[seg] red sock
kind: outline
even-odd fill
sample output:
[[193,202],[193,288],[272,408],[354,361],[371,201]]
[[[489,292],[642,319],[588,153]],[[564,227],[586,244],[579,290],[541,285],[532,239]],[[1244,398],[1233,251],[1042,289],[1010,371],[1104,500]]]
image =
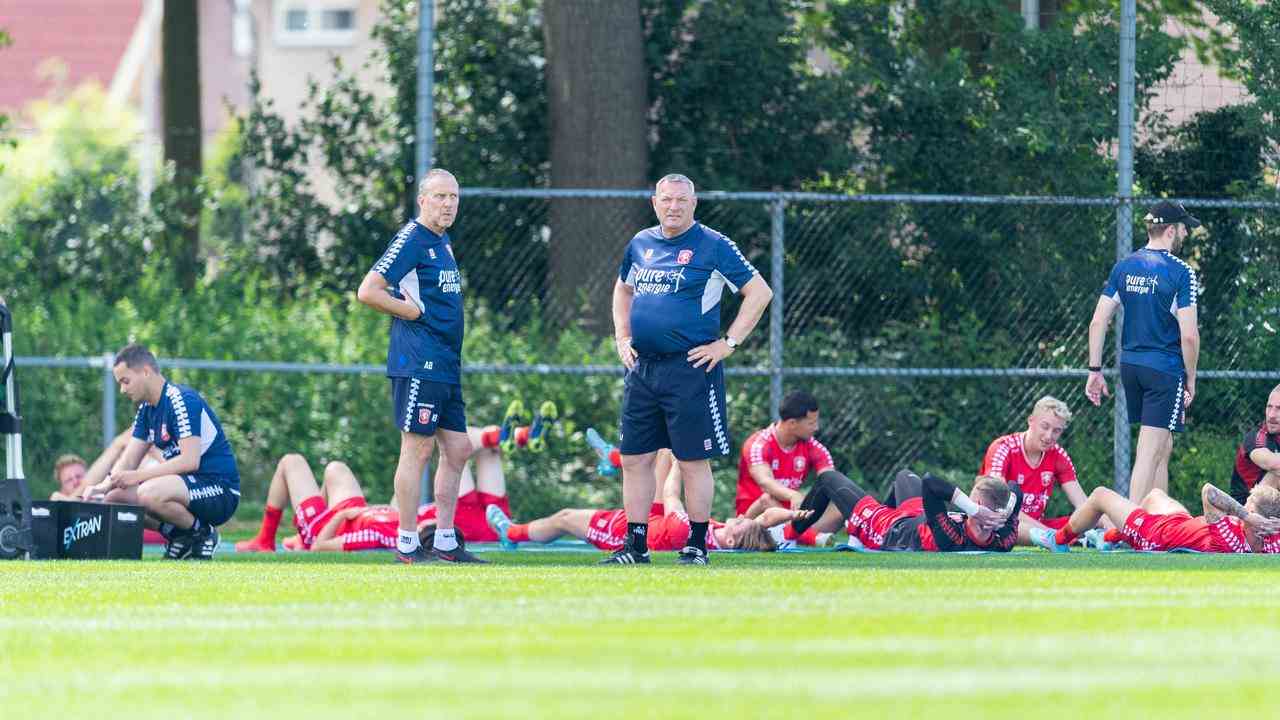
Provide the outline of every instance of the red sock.
[[1107,530],[1104,534],[1104,541],[1112,543],[1124,542],[1125,538],[1121,530],[1113,528],[1114,529]]
[[620,452],[617,448],[613,448],[610,452],[609,459],[613,467],[617,468],[621,468],[621,456]]
[[514,542],[530,542],[529,529],[529,524],[511,524],[507,530],[507,535],[508,539]]
[[797,544],[804,546],[817,546],[817,531],[815,528],[811,527],[798,537]]
[[282,518],[283,508],[275,508],[269,505],[265,506],[262,524],[258,535],[258,539],[262,544],[274,546],[276,533]]
[[1069,523],[1056,531],[1054,538],[1056,543],[1063,545],[1070,545],[1078,536],[1078,534],[1071,531]]
[[529,439],[530,430],[529,426],[516,427],[514,435],[515,442],[518,447],[527,447]]
[[497,426],[485,426],[482,431],[482,435],[481,439],[482,447],[491,449],[499,447],[499,441],[501,429]]

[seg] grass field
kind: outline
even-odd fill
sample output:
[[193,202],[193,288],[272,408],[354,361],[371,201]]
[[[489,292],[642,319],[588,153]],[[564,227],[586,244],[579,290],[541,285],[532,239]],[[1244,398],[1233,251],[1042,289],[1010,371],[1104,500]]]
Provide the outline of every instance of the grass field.
[[577,552],[484,553],[495,564],[484,567],[399,566],[389,554],[220,556],[213,562],[0,562],[0,714],[7,718],[171,718],[292,717],[595,718],[786,717],[1267,718],[1280,707],[1271,683],[1280,650],[1276,590],[1280,566],[1264,557],[1074,553],[1064,557],[1028,551],[976,556],[807,553],[776,555],[716,555],[710,568],[676,567],[672,555],[656,555],[654,567],[596,567],[597,555]]

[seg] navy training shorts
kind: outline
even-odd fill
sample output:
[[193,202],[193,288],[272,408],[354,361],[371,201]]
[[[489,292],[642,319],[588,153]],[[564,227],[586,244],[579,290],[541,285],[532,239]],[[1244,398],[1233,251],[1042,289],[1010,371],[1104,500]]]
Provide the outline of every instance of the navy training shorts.
[[1183,376],[1163,372],[1141,365],[1121,363],[1121,381],[1125,390],[1127,415],[1130,423],[1139,423],[1143,426],[1166,429],[1172,432],[1184,432],[1185,413]]
[[709,374],[703,366],[695,368],[683,353],[659,358],[641,358],[625,378],[621,420],[620,452],[625,455],[639,455],[669,447],[678,460],[697,460],[730,455],[731,449],[726,413],[723,364],[718,364]]
[[399,431],[433,437],[437,428],[466,433],[465,405],[460,385],[428,381],[417,378],[391,377],[392,391],[393,420]]

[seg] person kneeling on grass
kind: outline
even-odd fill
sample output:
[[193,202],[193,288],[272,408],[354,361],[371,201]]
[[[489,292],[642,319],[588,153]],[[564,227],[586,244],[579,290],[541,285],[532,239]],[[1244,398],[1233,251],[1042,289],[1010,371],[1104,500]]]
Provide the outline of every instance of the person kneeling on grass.
[[[549,543],[567,534],[589,543],[606,552],[618,552],[626,543],[627,521],[624,509],[564,509],[550,516],[522,524],[514,524],[501,509],[491,505],[487,511],[489,521],[505,549],[514,550],[523,542]],[[670,451],[658,452],[655,474],[665,477],[650,509],[647,533],[648,548],[652,551],[680,551],[685,545],[691,531],[690,520],[681,501],[682,485],[679,464],[674,462]],[[809,513],[773,507],[754,519],[738,517],[719,522],[712,519],[707,536],[707,550],[737,550],[774,551],[778,546],[768,529]]]
[[[1057,531],[1036,529],[1030,534],[1034,544],[1054,552],[1068,552],[1070,543],[1084,530],[1091,527],[1105,514],[1119,529],[1118,534],[1134,549],[1142,551],[1188,550],[1207,553],[1280,553],[1280,491],[1268,484],[1256,484],[1243,505],[1212,484],[1206,483],[1201,492],[1203,516],[1192,517],[1186,507],[1157,488],[1153,488],[1138,505],[1107,487],[1096,488],[1085,503],[1072,514],[1067,525]],[[1117,531],[1110,531],[1111,540]]]
[[[891,504],[881,503],[848,478],[834,471],[821,474],[800,507],[810,515],[791,521],[795,532],[802,533],[819,522],[830,527],[843,519],[852,544],[855,540],[870,550],[939,552],[988,550],[1006,552],[1017,542],[1019,514],[1023,496],[1017,484],[986,476],[978,476],[970,493],[966,494],[951,483],[926,473],[923,478],[908,470],[902,470],[895,478]],[[948,512],[947,503],[955,504],[965,515]]]

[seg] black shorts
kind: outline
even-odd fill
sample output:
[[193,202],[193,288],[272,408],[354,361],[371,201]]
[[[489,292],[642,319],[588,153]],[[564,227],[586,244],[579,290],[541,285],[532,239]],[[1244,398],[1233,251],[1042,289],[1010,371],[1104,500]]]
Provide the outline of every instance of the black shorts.
[[683,353],[658,359],[641,359],[625,377],[621,419],[620,452],[625,455],[639,455],[669,447],[678,460],[697,460],[730,455],[731,447],[726,414],[723,365],[719,364],[709,373],[702,367],[694,367]]
[[414,378],[392,377],[392,392],[393,420],[400,431],[433,437],[437,428],[466,433],[465,405],[460,385],[435,382]]
[[1166,429],[1172,432],[1184,431],[1185,409],[1183,387],[1183,376],[1166,373],[1141,365],[1121,363],[1121,380],[1125,393],[1128,419],[1130,423],[1139,423],[1143,426]]
[[210,475],[183,475],[183,479],[189,496],[188,510],[198,519],[211,526],[220,526],[231,518],[237,508],[240,497],[239,480]]

